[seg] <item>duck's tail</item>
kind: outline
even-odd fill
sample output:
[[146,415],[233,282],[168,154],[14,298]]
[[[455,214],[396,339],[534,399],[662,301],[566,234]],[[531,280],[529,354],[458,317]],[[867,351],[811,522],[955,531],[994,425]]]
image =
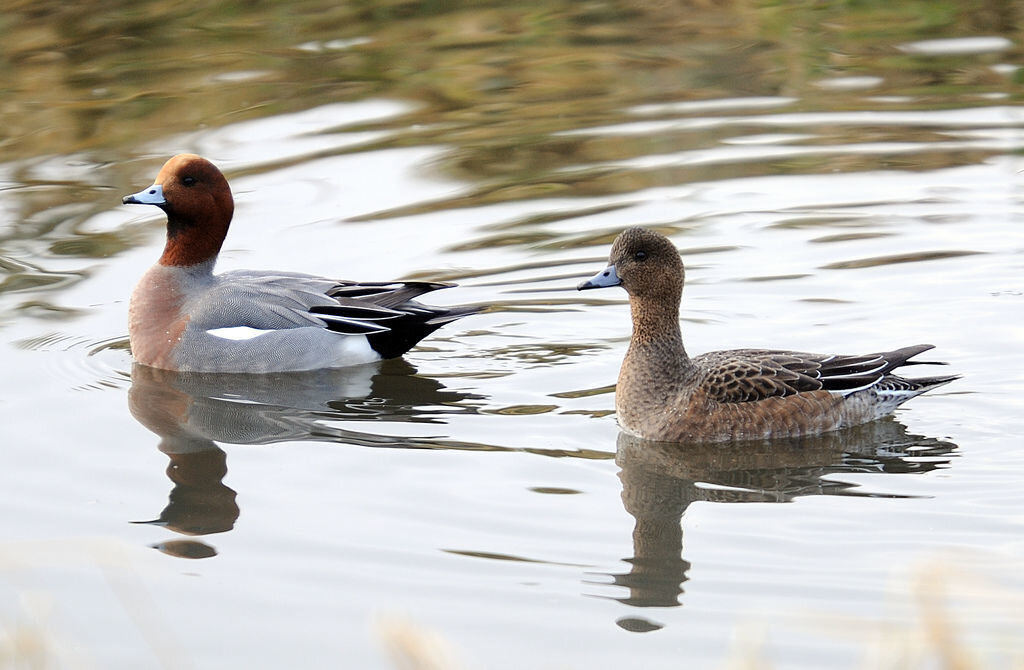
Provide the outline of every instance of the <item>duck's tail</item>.
[[471,305],[459,305],[448,307],[427,306],[415,301],[410,301],[399,308],[406,314],[387,322],[388,330],[367,335],[370,345],[384,359],[395,358],[403,355],[423,339],[444,325],[466,316],[483,311],[483,307]]

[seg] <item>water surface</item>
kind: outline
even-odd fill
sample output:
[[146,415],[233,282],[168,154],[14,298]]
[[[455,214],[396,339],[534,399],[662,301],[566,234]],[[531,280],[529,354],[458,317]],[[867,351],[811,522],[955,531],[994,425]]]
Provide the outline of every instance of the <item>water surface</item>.
[[[785,668],[861,667],[892,658],[929,659],[953,645],[980,667],[1004,667],[1021,649],[1024,451],[1020,451],[1024,321],[1020,11],[1014,6],[943,2],[902,4],[669,6],[663,3],[347,4],[309,2],[248,5],[135,3],[129,8],[42,2],[5,9],[1,55],[4,121],[0,136],[0,363],[4,372],[0,627],[16,639],[38,636],[40,646],[17,652],[62,667],[388,667],[409,639],[438,634],[466,668],[718,667],[755,658]],[[409,278],[458,281],[432,300],[488,305],[486,312],[444,327],[403,359],[351,370],[268,376],[181,375],[133,367],[127,345],[127,295],[164,244],[160,212],[120,207],[120,196],[149,184],[164,159],[182,150],[202,153],[226,171],[236,196],[236,218],[218,267],[295,270],[366,280]],[[856,353],[926,342],[964,379],[906,405],[894,418],[841,434],[761,445],[651,445],[626,439],[615,424],[613,386],[629,334],[628,306],[621,290],[578,293],[574,284],[602,267],[615,234],[635,223],[660,229],[679,246],[688,270],[682,317],[688,351],[750,346]]]

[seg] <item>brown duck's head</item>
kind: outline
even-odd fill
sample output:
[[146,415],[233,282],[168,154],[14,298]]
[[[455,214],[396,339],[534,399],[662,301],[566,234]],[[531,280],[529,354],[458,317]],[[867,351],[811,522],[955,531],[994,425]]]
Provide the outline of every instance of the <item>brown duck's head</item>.
[[612,286],[622,286],[632,298],[664,300],[678,305],[684,279],[684,267],[678,251],[669,239],[655,231],[639,227],[634,227],[623,231],[616,239],[609,254],[609,266],[590,279],[578,285],[579,290]]
[[159,173],[153,185],[123,198],[123,204],[147,204],[157,206],[167,214],[167,244],[160,262],[165,265],[188,266],[215,258],[220,251],[233,215],[234,205],[229,185],[221,171],[208,160],[193,154],[179,154],[168,160]]

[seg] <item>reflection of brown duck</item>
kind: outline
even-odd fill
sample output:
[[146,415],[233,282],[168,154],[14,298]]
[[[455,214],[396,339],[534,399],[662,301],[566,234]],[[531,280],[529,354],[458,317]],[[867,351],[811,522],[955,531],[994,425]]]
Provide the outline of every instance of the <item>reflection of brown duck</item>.
[[235,491],[222,483],[227,471],[225,452],[213,445],[209,450],[167,453],[170,460],[165,474],[175,485],[169,496],[169,502],[155,523],[187,535],[204,535],[223,532],[231,530],[239,514]]
[[212,441],[240,444],[266,444],[287,441],[336,439],[365,446],[394,445],[399,438],[330,428],[325,421],[372,421],[438,423],[437,414],[475,413],[476,407],[458,404],[478,396],[446,389],[438,380],[416,375],[414,366],[403,360],[394,360],[350,368],[319,370],[301,373],[253,374],[184,373],[134,365],[129,402],[133,416],[161,438],[161,450],[167,452],[206,447]]
[[[160,438],[158,448],[171,459],[166,473],[174,485],[167,505],[155,523],[187,535],[203,535],[231,530],[239,515],[235,491],[222,483],[227,471],[226,454],[215,442],[256,445],[301,440],[338,441],[370,446],[433,446],[411,439],[332,428],[325,421],[375,421],[437,422],[437,407],[444,406],[446,415],[458,412],[457,402],[474,396],[447,390],[436,380],[414,375],[415,369],[407,361],[398,360],[353,368],[263,375],[183,373],[135,365],[132,370],[132,386],[129,392],[129,408],[135,418]],[[166,552],[193,557],[215,555],[214,550],[196,541],[175,541],[157,545]],[[468,406],[461,411],[474,412],[476,408]]]
[[615,460],[621,469],[622,497],[625,509],[636,519],[633,534],[634,556],[627,561],[632,565],[629,573],[612,575],[615,584],[629,588],[629,595],[620,601],[638,607],[676,607],[690,564],[682,556],[682,514],[693,501],[740,502],[785,502],[804,495],[863,495],[851,484],[824,478],[845,472],[921,473],[930,471],[950,463],[945,457],[955,448],[955,444],[908,434],[905,427],[895,420],[888,419],[833,433],[796,439],[732,444],[681,444],[650,442],[620,432]]

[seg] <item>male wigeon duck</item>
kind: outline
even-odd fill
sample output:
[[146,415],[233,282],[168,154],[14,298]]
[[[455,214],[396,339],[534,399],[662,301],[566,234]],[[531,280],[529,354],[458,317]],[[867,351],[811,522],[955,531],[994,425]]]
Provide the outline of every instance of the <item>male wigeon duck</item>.
[[861,355],[829,355],[758,349],[746,349],[710,352],[690,359],[684,347],[679,326],[679,308],[684,279],[684,267],[677,249],[664,235],[636,226],[621,233],[612,245],[608,267],[578,286],[580,290],[621,285],[629,295],[633,328],[630,344],[621,368],[616,389],[616,410],[620,427],[626,432],[648,440],[714,442],[799,436],[825,432],[865,423],[889,414],[904,401],[959,378],[947,376],[907,379],[891,373],[898,367],[917,363],[909,359],[933,347],[920,344],[891,351]]
[[138,363],[157,368],[183,371],[264,373],[342,367],[400,356],[440,326],[478,310],[470,305],[447,308],[424,305],[414,300],[418,296],[453,284],[424,282],[357,283],[298,273],[237,270],[216,275],[212,272],[232,219],[235,204],[227,181],[219,169],[201,156],[181,153],[166,162],[152,186],[123,198],[123,203],[156,205],[167,214],[167,239],[161,258],[142,277],[131,295],[129,332],[132,354]]

